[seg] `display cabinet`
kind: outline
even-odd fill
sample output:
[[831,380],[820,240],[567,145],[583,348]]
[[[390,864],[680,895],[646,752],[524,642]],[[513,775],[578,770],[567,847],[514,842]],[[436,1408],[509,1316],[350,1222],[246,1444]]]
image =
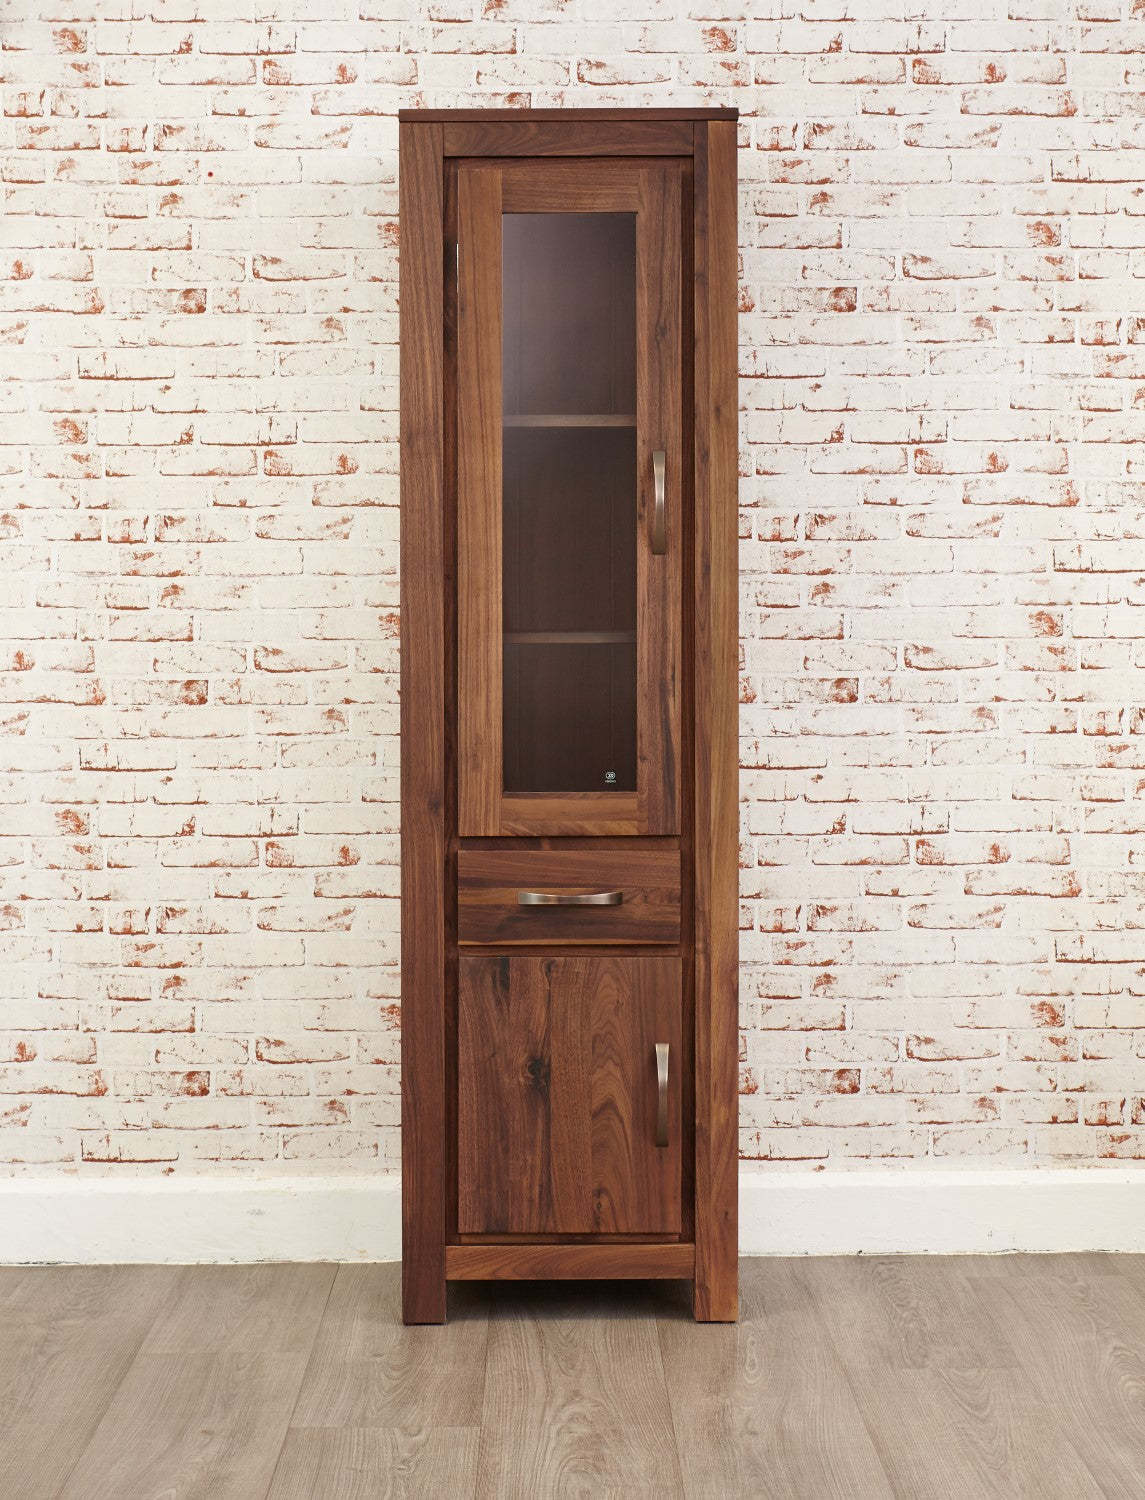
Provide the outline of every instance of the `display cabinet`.
[[405,111],[400,119],[402,660],[402,1071],[404,1316],[409,1323],[442,1321],[449,1279],[680,1277],[693,1281],[696,1318],[725,1321],[736,1316],[737,1010],[737,656],[736,127],[734,110],[662,111]]

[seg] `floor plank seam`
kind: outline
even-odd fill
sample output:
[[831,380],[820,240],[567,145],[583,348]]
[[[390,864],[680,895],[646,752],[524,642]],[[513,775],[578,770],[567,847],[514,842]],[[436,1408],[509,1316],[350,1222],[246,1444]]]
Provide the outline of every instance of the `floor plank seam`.
[[341,1268],[337,1266],[330,1279],[321,1312],[314,1321],[314,1327],[306,1362],[293,1399],[289,1416],[283,1430],[283,1434],[274,1466],[270,1473],[266,1488],[260,1500],[267,1500],[273,1490],[276,1478],[289,1437],[294,1424],[293,1420],[301,1394],[305,1386],[326,1315]]

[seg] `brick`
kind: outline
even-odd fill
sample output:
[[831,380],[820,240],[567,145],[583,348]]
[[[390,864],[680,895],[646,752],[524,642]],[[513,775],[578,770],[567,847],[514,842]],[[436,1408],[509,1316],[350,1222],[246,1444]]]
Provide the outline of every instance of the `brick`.
[[440,104],[665,104],[766,92],[769,110],[741,126],[743,1154],[804,1167],[862,1160],[1077,1163],[1141,1159],[1133,1082],[1142,1058],[1143,713],[1137,710],[1145,489],[1140,471],[1142,215],[1141,40],[1116,6],[1088,2],[1065,30],[1047,0],[1014,0],[1006,19],[970,0],[941,20],[820,0],[802,17],[783,4],[667,13],[661,0],[485,5],[436,0],[413,19],[393,0],[321,16],[290,0],[242,17],[186,3],[135,17],[128,5],[5,28],[11,144],[0,243],[0,576],[0,954],[7,977],[0,1171],[205,1170],[389,1170],[397,1161],[397,262],[395,110],[415,93]]

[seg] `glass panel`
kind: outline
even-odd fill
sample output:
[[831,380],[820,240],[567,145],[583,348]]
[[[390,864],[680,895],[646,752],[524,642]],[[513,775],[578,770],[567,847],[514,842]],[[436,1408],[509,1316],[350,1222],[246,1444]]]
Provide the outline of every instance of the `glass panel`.
[[517,642],[506,640],[504,663],[505,791],[543,792],[635,790],[635,643]]
[[503,543],[504,791],[513,792],[635,791],[636,783],[636,537],[635,214],[532,214],[503,216]]

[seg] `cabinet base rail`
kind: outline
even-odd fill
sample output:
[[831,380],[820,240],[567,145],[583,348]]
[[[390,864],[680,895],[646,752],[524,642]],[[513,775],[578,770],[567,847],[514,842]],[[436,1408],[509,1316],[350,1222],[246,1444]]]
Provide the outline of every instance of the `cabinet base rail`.
[[448,1245],[445,1250],[446,1279],[450,1280],[661,1279],[692,1279],[695,1266],[695,1246],[691,1243],[628,1244]]

